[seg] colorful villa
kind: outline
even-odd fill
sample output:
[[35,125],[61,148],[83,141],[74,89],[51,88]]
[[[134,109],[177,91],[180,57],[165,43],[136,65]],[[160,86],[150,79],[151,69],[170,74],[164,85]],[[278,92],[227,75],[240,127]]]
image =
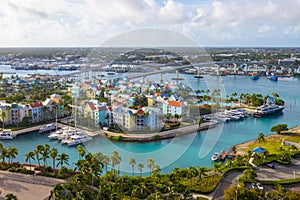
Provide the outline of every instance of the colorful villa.
[[[4,101],[0,101],[0,114],[1,122],[5,124],[6,125],[10,124],[15,125],[13,124],[18,124],[25,121],[25,120],[29,123],[35,123],[42,122],[46,120],[53,119],[56,117],[56,112],[59,117],[65,116],[64,115],[64,107],[61,103],[62,99],[61,101],[60,95],[56,94],[49,96],[51,97],[47,99],[43,102],[36,102],[28,104],[19,104],[15,103],[9,104]],[[1,114],[4,113],[3,115]]]

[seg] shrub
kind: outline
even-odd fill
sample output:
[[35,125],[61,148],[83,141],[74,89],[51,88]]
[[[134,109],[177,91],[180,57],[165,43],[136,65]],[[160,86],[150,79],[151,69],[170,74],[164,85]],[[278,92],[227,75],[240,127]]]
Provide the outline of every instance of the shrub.
[[157,140],[161,138],[161,136],[157,134],[153,136],[155,137],[154,138]]
[[114,139],[116,141],[122,141],[123,140],[123,136],[119,135],[120,136],[114,136],[113,140]]

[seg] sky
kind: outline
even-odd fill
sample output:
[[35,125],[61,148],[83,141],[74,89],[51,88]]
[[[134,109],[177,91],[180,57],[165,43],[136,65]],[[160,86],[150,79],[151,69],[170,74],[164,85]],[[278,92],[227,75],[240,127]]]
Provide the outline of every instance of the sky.
[[98,46],[110,39],[126,32],[138,29],[151,28],[156,28],[174,31],[189,38],[202,46],[218,46],[222,47],[239,46],[271,46],[300,47],[300,0],[201,0],[38,0],[0,0],[0,47],[55,47]]

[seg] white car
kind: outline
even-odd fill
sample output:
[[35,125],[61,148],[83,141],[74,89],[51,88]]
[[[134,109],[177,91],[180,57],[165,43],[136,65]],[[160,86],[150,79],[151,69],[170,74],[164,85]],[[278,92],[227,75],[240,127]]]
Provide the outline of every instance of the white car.
[[258,189],[259,189],[263,190],[264,188],[262,184],[261,183],[257,183],[256,185]]

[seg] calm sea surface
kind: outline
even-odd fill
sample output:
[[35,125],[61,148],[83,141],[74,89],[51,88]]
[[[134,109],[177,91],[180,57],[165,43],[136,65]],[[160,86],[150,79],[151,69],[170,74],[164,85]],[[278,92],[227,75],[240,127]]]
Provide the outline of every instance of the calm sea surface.
[[[244,120],[226,123],[208,131],[201,132],[201,134],[191,134],[173,139],[146,143],[112,142],[100,136],[85,144],[86,150],[92,152],[101,152],[110,156],[113,150],[117,150],[122,157],[121,168],[122,173],[131,173],[131,166],[128,164],[131,157],[135,158],[137,163],[141,162],[145,165],[144,172],[148,172],[146,161],[150,157],[162,168],[162,172],[169,172],[176,167],[203,166],[208,167],[212,167],[211,156],[214,152],[219,152],[223,150],[227,150],[233,145],[257,138],[258,134],[262,132],[266,135],[270,134],[270,128],[279,123],[286,123],[291,127],[295,126],[300,124],[300,92],[299,88],[300,80],[293,78],[279,78],[278,82],[273,82],[263,77],[256,81],[251,80],[250,77],[238,76],[229,76],[223,77],[207,76],[199,81],[191,75],[180,75],[186,78],[186,79],[195,90],[200,89],[207,89],[206,82],[216,82],[224,84],[226,94],[230,94],[234,92],[241,93],[260,93],[264,95],[277,92],[286,103],[286,107],[282,114],[263,118],[257,118],[249,117]],[[7,147],[12,145],[18,148],[19,154],[16,159],[21,162],[25,162],[25,154],[30,151],[33,151],[37,144],[47,144],[58,149],[60,153],[64,152],[70,155],[70,167],[75,167],[74,164],[78,158],[78,154],[75,147],[69,147],[62,145],[57,141],[51,141],[47,138],[47,134],[32,133],[19,136],[15,139],[10,141],[1,141]],[[48,164],[52,163],[49,159]]]

